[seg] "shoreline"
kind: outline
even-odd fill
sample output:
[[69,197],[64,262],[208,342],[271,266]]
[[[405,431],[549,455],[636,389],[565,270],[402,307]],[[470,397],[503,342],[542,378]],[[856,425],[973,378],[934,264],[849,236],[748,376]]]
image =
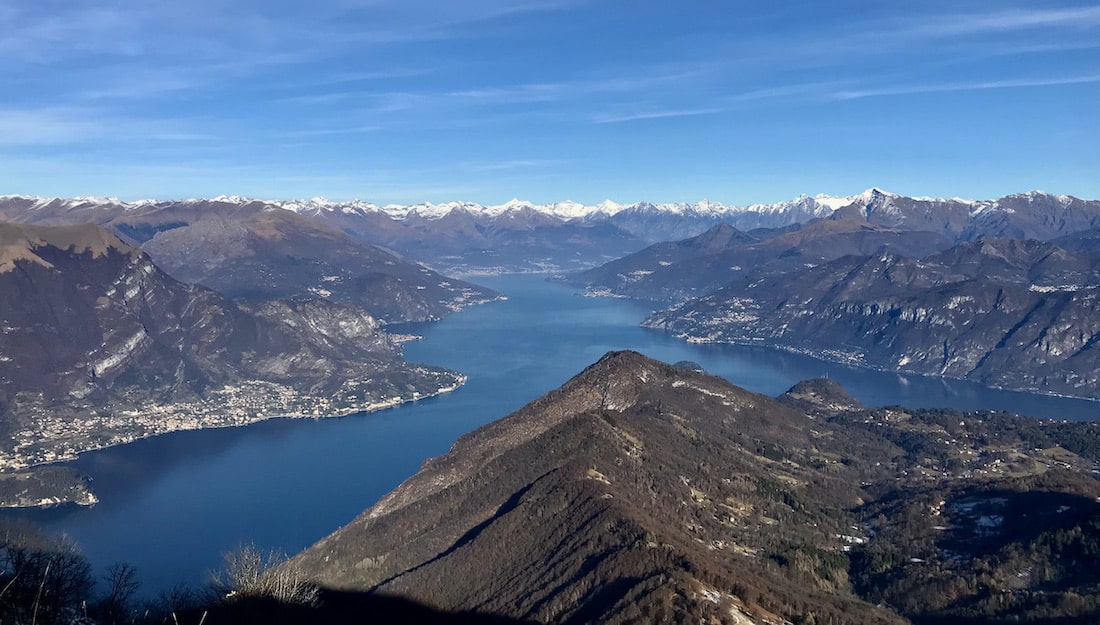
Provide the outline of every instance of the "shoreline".
[[645,328],[662,332],[684,342],[698,344],[733,345],[744,347],[761,347],[812,358],[831,364],[872,371],[906,376],[908,375],[931,379],[939,379],[976,385],[991,390],[1090,402],[1100,404],[1100,396],[1094,397],[1031,389],[992,385],[965,378],[914,371],[904,371],[871,365],[854,360],[847,360],[828,358],[821,353],[792,346],[774,343],[762,339],[720,340],[693,336],[686,333],[674,333],[668,330],[642,324]]
[[[700,344],[731,345],[746,347],[761,347],[811,358],[831,364],[866,370],[899,375],[910,375],[930,379],[938,379],[973,384],[991,390],[1071,400],[1085,401],[1100,404],[1100,395],[1095,396],[1077,395],[1052,391],[987,384],[966,378],[915,371],[905,371],[867,364],[855,358],[844,359],[826,357],[825,353],[767,341],[766,339],[744,339],[722,340],[694,336],[684,332],[676,332],[664,328],[648,325],[643,321],[639,325],[644,328],[664,333],[687,343]],[[641,303],[660,303],[615,293],[609,289],[595,290],[586,288],[575,293],[582,297],[610,299],[623,299]]]
[[[92,507],[99,501],[89,484],[91,477],[77,474],[63,465],[76,459],[81,455],[130,444],[143,440],[180,432],[234,428],[240,428],[275,419],[301,420],[310,419],[315,420],[343,418],[359,414],[365,415],[448,394],[460,389],[469,380],[465,374],[455,373],[456,382],[427,393],[415,392],[408,398],[395,398],[339,409],[321,414],[294,413],[288,414],[270,414],[259,413],[246,421],[206,424],[197,423],[195,427],[182,427],[150,432],[114,441],[104,445],[94,446],[68,453],[54,460],[32,464],[12,470],[0,470],[0,480],[32,480],[45,470],[68,470],[84,484],[84,489],[73,493],[57,493],[47,490],[47,495],[38,498],[38,502],[31,504],[0,499],[0,510],[21,510],[46,509],[70,505],[81,507]],[[77,500],[71,495],[84,495],[83,500]]]

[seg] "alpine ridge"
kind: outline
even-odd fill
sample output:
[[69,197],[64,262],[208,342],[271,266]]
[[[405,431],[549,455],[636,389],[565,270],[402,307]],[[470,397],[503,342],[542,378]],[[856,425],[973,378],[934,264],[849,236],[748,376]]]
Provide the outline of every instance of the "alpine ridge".
[[[1095,424],[1044,422],[1000,413],[865,408],[831,380],[804,381],[777,399],[752,393],[703,372],[659,362],[634,352],[610,352],[568,382],[510,415],[461,437],[446,455],[426,461],[419,472],[348,524],[284,565],[329,592],[399,597],[445,612],[480,613],[539,623],[586,623],[869,624],[1001,622],[996,615],[1059,614],[1078,624],[1100,613],[1096,599],[1065,605],[1062,599],[1091,593],[1099,579],[1095,571],[1070,564],[1079,547],[1051,541],[1058,532],[1075,532],[1091,544],[1100,539],[1094,520],[1100,488],[1090,475],[1100,455]],[[1026,581],[1013,574],[1022,567],[1033,567]],[[995,615],[992,620],[964,621],[978,613]]]
[[732,206],[706,200],[692,203],[604,202],[590,206],[570,201],[542,204],[516,200],[497,205],[457,202],[381,206],[360,200],[339,202],[318,198],[306,200],[257,200],[232,196],[201,200],[123,202],[108,198],[80,198],[68,199],[0,196],[0,218],[20,222],[48,224],[94,222],[125,236],[124,227],[152,234],[181,220],[164,217],[176,213],[188,214],[218,206],[224,211],[285,210],[456,275],[506,271],[551,271],[589,267],[637,251],[652,243],[695,236],[722,222],[744,231],[795,227],[818,219],[854,218],[875,226],[926,233],[954,242],[994,236],[1048,240],[1100,226],[1100,202],[1034,191],[991,200],[911,198],[873,188],[852,196],[802,196],[786,202]]

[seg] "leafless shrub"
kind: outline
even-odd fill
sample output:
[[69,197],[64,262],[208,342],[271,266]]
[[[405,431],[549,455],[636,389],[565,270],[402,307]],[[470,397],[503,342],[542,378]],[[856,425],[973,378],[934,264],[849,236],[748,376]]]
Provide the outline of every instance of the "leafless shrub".
[[306,580],[297,569],[285,565],[286,557],[275,551],[263,552],[253,544],[247,544],[224,554],[225,565],[222,573],[215,576],[215,585],[227,600],[237,600],[245,598],[269,598],[285,603],[305,605],[315,605],[318,597],[318,588]]

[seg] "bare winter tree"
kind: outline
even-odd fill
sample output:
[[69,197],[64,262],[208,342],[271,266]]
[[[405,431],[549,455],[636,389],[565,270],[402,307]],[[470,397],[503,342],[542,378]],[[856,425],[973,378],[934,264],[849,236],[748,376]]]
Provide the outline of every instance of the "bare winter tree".
[[100,625],[114,625],[133,621],[136,613],[134,601],[139,585],[136,569],[131,565],[124,563],[115,563],[108,567],[101,579],[105,587],[100,599],[95,603],[93,611]]
[[247,544],[224,555],[225,565],[224,571],[215,577],[215,586],[224,593],[225,598],[231,600],[240,598],[263,597],[274,599],[281,602],[305,605],[312,605],[316,603],[318,595],[318,589],[303,578],[298,570],[286,565],[286,557],[273,550],[265,554],[253,544]]

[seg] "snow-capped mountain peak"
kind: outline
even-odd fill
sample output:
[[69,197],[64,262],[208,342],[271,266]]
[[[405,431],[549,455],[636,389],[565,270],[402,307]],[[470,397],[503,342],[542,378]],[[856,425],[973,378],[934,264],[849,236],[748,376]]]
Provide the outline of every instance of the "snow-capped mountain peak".
[[733,206],[705,199],[696,202],[664,203],[637,202],[626,204],[608,200],[592,205],[570,200],[541,204],[515,198],[502,204],[485,205],[460,201],[437,204],[429,202],[408,205],[392,204],[381,206],[361,200],[341,201],[320,197],[292,200],[263,200],[235,195],[220,195],[211,199],[190,199],[173,202],[149,200],[130,202],[108,197],[44,198],[24,196],[0,196],[0,201],[12,204],[15,211],[32,211],[41,215],[79,213],[86,211],[127,210],[163,205],[217,202],[232,207],[260,202],[267,210],[283,209],[313,217],[339,216],[344,219],[382,215],[398,221],[415,220],[440,220],[456,212],[476,220],[517,219],[523,223],[532,223],[527,217],[540,215],[547,219],[563,222],[613,220],[620,224],[657,215],[712,223],[725,221],[739,228],[778,227],[830,216],[839,210],[854,205],[865,219],[899,225],[919,214],[926,223],[928,211],[947,214],[960,211],[969,218],[991,211],[1011,213],[1028,204],[1039,206],[1048,203],[1065,209],[1082,200],[1066,195],[1054,195],[1039,191],[1014,194],[995,200],[965,200],[957,198],[906,197],[872,187],[856,195],[838,196],[824,194],[799,196],[787,201]]
[[819,205],[827,207],[832,210],[835,210],[851,204],[853,202],[853,198],[849,196],[845,197],[840,197],[823,194],[819,194],[811,198],[803,196],[806,200],[811,201]]
[[[259,201],[252,198],[236,195],[220,195],[208,201],[220,203],[225,203],[241,205]],[[196,202],[207,201],[200,199],[195,199]]]
[[481,211],[491,216],[498,216],[508,212],[519,210],[528,209],[550,214],[552,205],[543,205],[538,207],[529,201],[514,198],[501,205],[494,205],[483,207]]
[[606,199],[595,206],[595,211],[590,211],[601,213],[610,216],[622,211],[626,206],[613,201],[609,199]]
[[566,219],[571,219],[582,218],[589,214],[588,207],[580,203],[569,200],[555,203],[551,205],[551,212],[554,216]]

